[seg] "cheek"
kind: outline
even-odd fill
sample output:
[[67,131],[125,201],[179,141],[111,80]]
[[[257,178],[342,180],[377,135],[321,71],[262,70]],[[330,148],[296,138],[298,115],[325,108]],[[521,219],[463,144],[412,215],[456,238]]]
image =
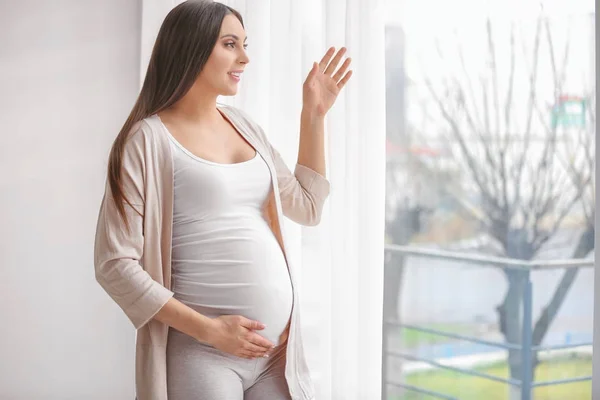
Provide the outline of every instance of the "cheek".
[[214,49],[207,63],[207,66],[210,66],[210,70],[216,73],[222,73],[227,71],[231,63],[229,54],[225,51],[221,49]]
[[209,84],[214,84],[217,82],[222,82],[226,77],[226,73],[230,70],[232,65],[231,54],[226,51],[227,50],[214,48],[208,60],[198,78],[201,79]]
[[219,65],[212,62],[207,62],[199,75],[199,79],[209,82],[213,82],[220,77],[223,73],[223,69],[219,67]]

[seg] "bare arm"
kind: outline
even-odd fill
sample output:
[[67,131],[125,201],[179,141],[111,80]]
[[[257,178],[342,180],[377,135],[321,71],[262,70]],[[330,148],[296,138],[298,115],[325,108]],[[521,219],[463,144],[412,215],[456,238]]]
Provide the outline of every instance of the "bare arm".
[[211,344],[213,335],[216,328],[216,324],[214,319],[205,316],[189,307],[173,297],[171,297],[168,301],[153,318],[190,336],[201,342]]
[[326,176],[325,165],[324,134],[324,116],[319,116],[303,109],[301,114],[300,133],[298,160],[298,164],[305,166],[325,177]]
[[171,297],[153,318],[186,334],[201,342],[208,344],[218,349],[243,358],[252,359],[258,357],[263,357],[271,350],[276,346],[253,330],[262,330],[265,326],[258,321],[250,320],[240,315],[224,315],[214,319],[205,316],[172,297]]

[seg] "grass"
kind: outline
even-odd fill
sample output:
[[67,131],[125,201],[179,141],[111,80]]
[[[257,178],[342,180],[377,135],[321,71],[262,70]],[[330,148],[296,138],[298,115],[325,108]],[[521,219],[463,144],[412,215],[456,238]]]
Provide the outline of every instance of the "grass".
[[[396,332],[401,332],[402,338],[402,346],[405,348],[412,348],[423,345],[439,344],[454,341],[456,339],[451,339],[446,337],[423,332],[411,329],[400,329]],[[425,324],[423,327],[456,334],[468,334],[474,329],[462,324],[438,323],[439,324],[434,323],[432,324]]]
[[[456,397],[461,400],[507,400],[509,396],[508,385],[501,383],[477,377],[473,377],[452,371],[437,370],[429,372],[425,372],[408,375],[406,380],[408,384]],[[536,369],[535,378],[536,382],[587,376],[591,375],[592,367],[591,357],[555,359],[541,363]],[[535,388],[531,397],[535,400],[587,400],[591,399],[591,381],[580,382]],[[499,363],[485,368],[478,368],[477,371],[501,377],[508,377],[508,368],[506,363]],[[407,390],[404,396],[389,396],[389,400],[420,400],[433,399],[433,397],[413,392]]]

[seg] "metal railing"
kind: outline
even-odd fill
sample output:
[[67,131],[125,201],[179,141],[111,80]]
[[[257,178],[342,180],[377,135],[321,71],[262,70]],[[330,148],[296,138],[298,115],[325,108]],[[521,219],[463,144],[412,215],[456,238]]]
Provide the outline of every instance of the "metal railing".
[[[417,248],[412,246],[386,245],[385,251],[414,257],[433,258],[514,270],[521,274],[523,279],[523,322],[521,332],[521,343],[517,344],[483,340],[472,336],[459,334],[393,321],[384,321],[383,347],[384,351],[383,371],[383,394],[387,393],[387,385],[395,386],[411,391],[446,400],[459,400],[449,395],[404,383],[392,382],[387,381],[387,357],[390,356],[424,363],[434,367],[507,384],[511,386],[520,388],[521,400],[531,400],[533,388],[544,386],[557,385],[591,380],[593,376],[582,376],[573,378],[535,382],[532,375],[533,367],[533,352],[574,348],[582,346],[591,346],[593,342],[585,342],[552,346],[532,346],[532,291],[531,272],[535,270],[546,270],[576,268],[590,268],[594,266],[594,260],[584,259],[575,259],[552,261],[530,261],[468,254],[439,250]],[[506,350],[519,350],[522,374],[521,379],[504,378],[471,369],[453,366],[431,359],[389,350],[387,332],[389,327],[396,327],[413,330],[434,335],[466,341]]]

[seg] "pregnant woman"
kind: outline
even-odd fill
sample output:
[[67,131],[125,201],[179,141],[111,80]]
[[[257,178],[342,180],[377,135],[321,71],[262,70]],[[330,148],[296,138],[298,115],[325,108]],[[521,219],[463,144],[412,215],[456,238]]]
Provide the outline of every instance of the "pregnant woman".
[[349,57],[339,66],[346,49],[330,48],[319,62],[314,64],[304,83],[298,161],[292,174],[259,125],[237,108],[217,104],[217,97],[236,95],[241,75],[249,64],[245,31],[240,13],[221,3],[203,0],[189,0],[175,7],[166,17],[160,29],[137,102],[111,148],[105,190],[98,217],[94,251],[96,279],[136,327],[136,395],[138,400],[313,400],[314,392],[303,349],[294,267],[286,256],[286,240],[281,222],[284,215],[302,225],[318,224],[323,204],[329,193],[329,183],[325,177],[324,117],[351,76]]

